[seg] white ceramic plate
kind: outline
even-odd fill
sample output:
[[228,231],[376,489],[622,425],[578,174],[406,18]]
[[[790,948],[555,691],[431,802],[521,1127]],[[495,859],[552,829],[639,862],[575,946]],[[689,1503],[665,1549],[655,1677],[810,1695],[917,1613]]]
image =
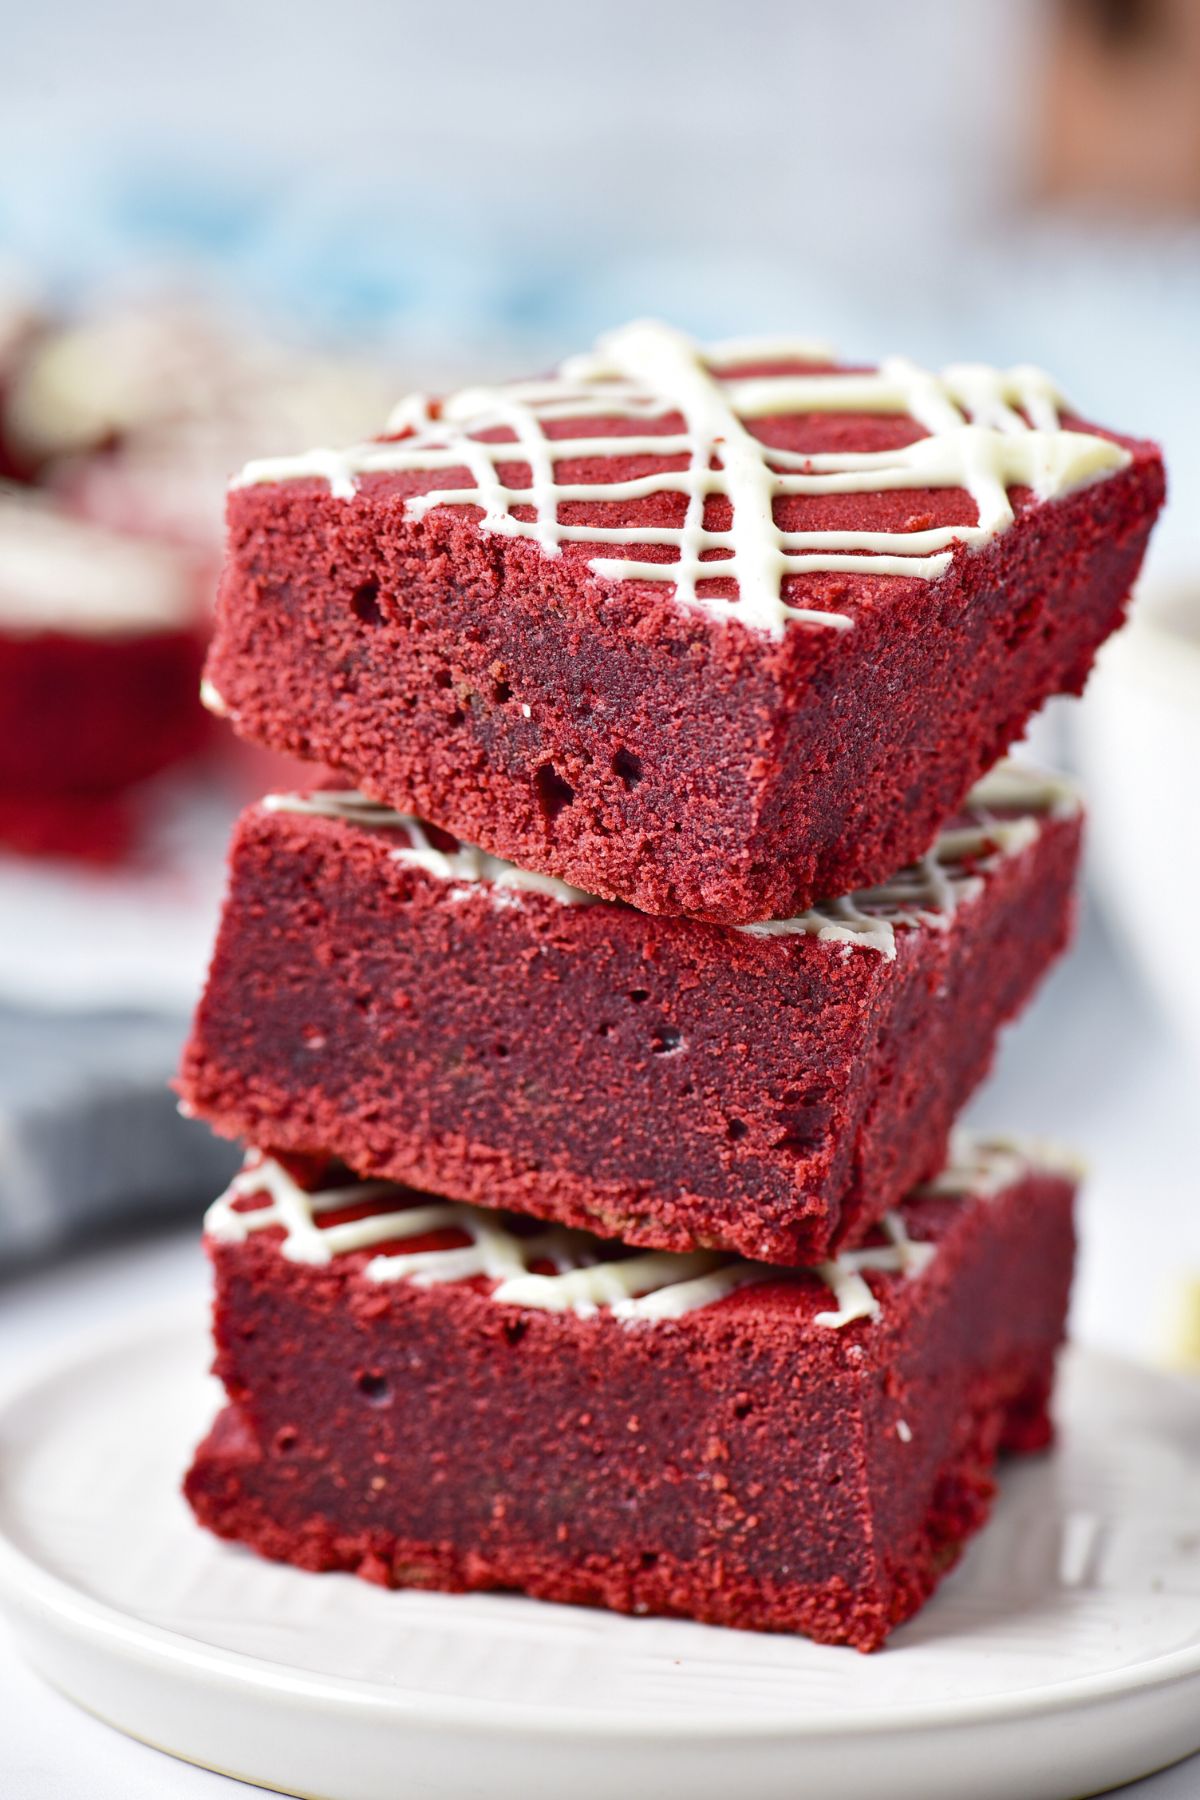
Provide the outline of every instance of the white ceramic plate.
[[330,1800],[396,1800],[397,1795],[527,1800],[634,1800],[888,1796],[897,1800],[1061,1800],[1095,1792],[1167,1764],[1200,1747],[1200,1388],[1076,1352],[1068,1361],[1061,1401],[1062,1443],[1055,1455],[1008,1469],[995,1521],[928,1609],[871,1659],[794,1640],[548,1606],[513,1597],[388,1593],[346,1577],[303,1575],[218,1543],[194,1527],[177,1490],[182,1466],[214,1403],[200,1321],[157,1319],[118,1342],[95,1345],[0,1405],[0,1590],[29,1659],[65,1693],[120,1728],[179,1756],[281,1791]]

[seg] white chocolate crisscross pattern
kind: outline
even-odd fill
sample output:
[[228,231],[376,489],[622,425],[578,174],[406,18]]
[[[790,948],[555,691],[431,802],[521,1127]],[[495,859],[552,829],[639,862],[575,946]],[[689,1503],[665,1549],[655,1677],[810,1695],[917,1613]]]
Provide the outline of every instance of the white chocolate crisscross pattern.
[[[783,586],[790,575],[840,571],[936,579],[947,572],[957,543],[977,548],[1013,523],[1009,488],[1020,485],[1049,500],[1125,466],[1129,453],[1105,438],[1060,427],[1061,394],[1037,369],[954,365],[937,374],[897,357],[863,373],[831,369],[829,348],[798,341],[749,341],[704,347],[665,325],[641,321],[602,337],[593,353],[569,359],[548,379],[461,391],[435,406],[419,395],[402,402],[388,425],[406,435],[341,451],[324,450],[248,463],[235,486],[318,476],[343,500],[354,500],[361,474],[466,470],[468,477],[408,498],[407,512],[416,518],[439,506],[479,506],[483,532],[531,539],[551,558],[573,541],[596,548],[589,567],[601,579],[673,584],[675,602],[777,637],[790,621],[845,631],[853,622],[846,614],[789,603]],[[977,523],[908,530],[787,530],[776,523],[775,503],[789,496],[964,488],[977,506]],[[929,434],[906,446],[880,452],[801,453],[766,445],[747,424],[789,414],[857,413],[908,415]],[[683,521],[676,525],[569,523],[559,517],[564,504],[618,505],[665,493],[686,496]],[[619,458],[681,464],[628,479],[559,480],[559,464]],[[705,525],[705,502],[717,495],[731,504],[729,527]],[[758,361],[790,364],[784,373],[740,377],[737,370]],[[547,426],[607,426],[588,435],[551,436]],[[674,552],[665,562],[634,554],[651,545]],[[717,579],[736,584],[736,599],[710,591]],[[679,415],[683,430],[649,429]]]
[[[391,1248],[371,1258],[362,1273],[371,1282],[406,1281],[425,1286],[484,1277],[495,1282],[490,1298],[498,1304],[590,1317],[604,1311],[627,1325],[682,1317],[749,1285],[813,1274],[831,1290],[835,1306],[814,1315],[815,1325],[836,1329],[880,1313],[879,1301],[864,1276],[874,1271],[918,1278],[936,1254],[935,1246],[909,1237],[901,1211],[888,1212],[882,1222],[884,1243],[847,1251],[808,1270],[791,1272],[708,1249],[685,1253],[646,1252],[614,1258],[611,1246],[583,1231],[545,1223],[524,1236],[512,1230],[501,1213],[463,1203],[423,1197],[390,1182],[367,1182],[311,1193],[304,1190],[278,1161],[252,1158],[208,1211],[205,1231],[216,1241],[239,1242],[268,1227],[283,1228],[282,1254],[288,1261],[320,1265],[347,1254],[446,1231],[466,1239],[460,1246],[411,1252]],[[955,1138],[949,1164],[927,1191],[985,1200],[1037,1166],[1066,1167],[1048,1151],[1036,1159],[1013,1141],[962,1137]],[[322,1225],[327,1214],[393,1198],[402,1204],[381,1206],[364,1217]],[[266,1204],[248,1210],[238,1203],[259,1196]]]

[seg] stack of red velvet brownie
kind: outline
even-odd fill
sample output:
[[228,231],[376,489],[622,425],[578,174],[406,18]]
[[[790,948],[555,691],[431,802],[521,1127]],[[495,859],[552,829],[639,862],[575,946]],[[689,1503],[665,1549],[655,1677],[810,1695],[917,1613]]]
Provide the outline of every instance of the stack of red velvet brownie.
[[841,367],[820,347],[779,341],[700,347],[665,327],[635,325],[543,379],[404,403],[383,440],[250,466],[236,484],[207,696],[246,738],[345,772],[339,783],[268,798],[240,821],[222,930],[181,1079],[186,1106],[250,1147],[245,1169],[209,1214],[218,1365],[229,1399],[187,1480],[196,1515],[216,1532],[312,1570],[351,1570],[386,1585],[501,1589],[875,1647],[923,1602],[988,1512],[998,1454],[1042,1447],[1071,1274],[1073,1174],[1047,1152],[950,1134],[997,1041],[1068,939],[1081,816],[1068,784],[998,759],[1049,694],[1080,689],[1098,644],[1119,624],[1164,487],[1158,450],[1081,422],[1036,369]]

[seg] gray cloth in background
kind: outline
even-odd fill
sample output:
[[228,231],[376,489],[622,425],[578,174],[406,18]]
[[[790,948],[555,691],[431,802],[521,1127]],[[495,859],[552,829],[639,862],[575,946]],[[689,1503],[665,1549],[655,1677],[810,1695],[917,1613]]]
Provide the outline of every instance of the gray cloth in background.
[[213,1137],[203,1125],[181,1118],[169,1086],[186,1026],[180,1018],[126,1014],[74,1016],[0,1009],[0,1270],[96,1237],[106,1228],[196,1215],[197,1227],[204,1206],[224,1186],[240,1159],[236,1147]]

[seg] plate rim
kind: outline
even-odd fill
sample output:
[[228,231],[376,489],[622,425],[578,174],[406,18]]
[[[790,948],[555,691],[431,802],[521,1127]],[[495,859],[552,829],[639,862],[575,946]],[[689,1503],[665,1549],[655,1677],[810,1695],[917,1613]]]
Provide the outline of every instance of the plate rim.
[[[273,1659],[215,1645],[121,1611],[49,1570],[14,1540],[0,1519],[0,1604],[13,1624],[22,1613],[55,1623],[93,1649],[117,1650],[128,1660],[163,1664],[244,1696],[256,1692],[286,1703],[314,1702],[346,1713],[463,1732],[504,1732],[513,1737],[619,1739],[628,1743],[682,1739],[712,1743],[743,1739],[833,1744],[849,1735],[947,1731],[1076,1711],[1120,1697],[1200,1679],[1200,1643],[1166,1652],[1132,1668],[1070,1677],[1051,1685],[958,1699],[860,1708],[808,1721],[778,1716],[647,1719],[644,1714],[557,1707],[551,1712],[537,1702],[416,1693],[379,1682],[294,1669]],[[167,1339],[182,1340],[196,1335],[199,1321],[176,1302],[156,1303],[114,1327],[82,1331],[16,1378],[0,1383],[0,1435],[12,1414],[87,1362],[92,1368]],[[1068,1344],[1068,1356],[1112,1368],[1149,1384],[1194,1393],[1188,1377],[1085,1346]],[[852,1650],[829,1646],[829,1654],[853,1655]]]

